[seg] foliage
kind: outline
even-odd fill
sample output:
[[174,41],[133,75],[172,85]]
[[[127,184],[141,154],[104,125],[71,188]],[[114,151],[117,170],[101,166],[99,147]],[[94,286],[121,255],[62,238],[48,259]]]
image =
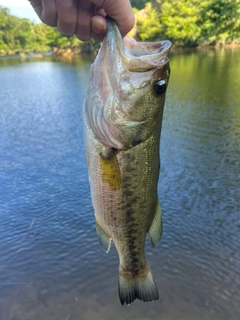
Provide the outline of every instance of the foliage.
[[135,37],[137,40],[144,41],[155,41],[159,40],[159,35],[163,32],[163,28],[161,24],[160,18],[159,11],[157,8],[152,5],[152,3],[148,2],[145,7],[144,10],[139,11],[135,14],[136,26],[136,33]]
[[196,45],[199,37],[201,33],[201,28],[199,25],[199,21],[201,17],[199,7],[199,0],[182,0],[180,1],[163,1],[161,8],[161,14],[159,18],[160,22],[164,29],[163,33],[165,37],[171,40],[176,44],[182,46],[189,46]]
[[146,2],[148,2],[148,0],[130,0],[132,7],[139,9],[143,9],[145,6]]
[[25,51],[33,51],[38,52],[45,51],[49,50],[54,47],[62,48],[68,46],[75,47],[79,45],[80,41],[74,37],[69,38],[61,36],[55,28],[51,28],[43,24],[35,24],[27,19],[21,19],[10,14],[9,10],[6,8],[0,7],[0,53],[13,53]]
[[99,43],[93,40],[86,42],[79,41],[75,36],[69,37],[64,37],[54,28],[49,27],[41,23],[39,24],[35,24],[27,19],[21,19],[10,14],[9,10],[0,6],[0,54],[12,54],[20,52],[38,52],[51,50],[53,48],[75,48],[84,53],[95,52],[99,47]]
[[9,9],[0,7],[0,51],[8,51],[6,52],[28,50],[30,49],[36,51],[43,51],[47,49],[46,41],[47,31],[46,27],[40,24],[36,25],[27,19],[21,19],[9,14]]
[[176,46],[196,46],[210,44],[223,44],[236,42],[240,43],[240,0],[165,0],[156,0],[146,4],[145,8],[136,14],[136,21],[137,29],[136,36],[143,41],[149,40],[154,41],[161,38],[169,38]]
[[202,15],[201,24],[202,29],[201,38],[201,42],[209,42],[212,44],[222,44],[231,43],[239,40],[240,36],[240,0],[221,0],[215,1],[207,0],[203,2],[201,8],[201,17]]

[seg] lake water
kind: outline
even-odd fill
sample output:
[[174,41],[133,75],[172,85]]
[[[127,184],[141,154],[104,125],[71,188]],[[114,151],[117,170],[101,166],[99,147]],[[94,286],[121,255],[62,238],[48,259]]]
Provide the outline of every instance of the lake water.
[[171,67],[172,71],[165,109],[161,142],[161,171],[159,185],[159,197],[162,205],[164,233],[161,242],[154,250],[147,239],[146,246],[147,257],[160,293],[160,301],[148,303],[136,301],[131,305],[122,307],[119,301],[117,289],[118,273],[118,256],[113,245],[108,255],[103,252],[96,237],[84,149],[81,110],[87,87],[89,69],[91,61],[81,60],[70,62],[48,59],[0,59],[0,320],[91,320],[96,319],[137,320],[240,320],[240,48],[171,54]]

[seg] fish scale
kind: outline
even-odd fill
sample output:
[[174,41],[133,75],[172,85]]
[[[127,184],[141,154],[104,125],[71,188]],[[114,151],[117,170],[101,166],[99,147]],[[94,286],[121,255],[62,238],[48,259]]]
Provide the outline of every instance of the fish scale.
[[[138,47],[143,46],[144,57],[134,54],[134,40],[122,39],[116,24],[108,18],[108,27],[107,34],[97,57],[90,71],[89,87],[83,110],[86,148],[91,195],[96,219],[96,228],[99,241],[104,250],[108,253],[112,240],[116,248],[119,256],[119,280],[118,285],[119,297],[122,304],[129,304],[136,299],[150,301],[158,299],[159,295],[148,264],[145,257],[145,239],[147,233],[154,247],[160,240],[162,232],[161,212],[157,192],[160,162],[159,151],[160,136],[165,96],[165,91],[160,88],[160,79],[167,85],[169,76],[169,68],[167,56],[171,45],[169,41],[143,44],[135,42]],[[150,50],[152,45],[155,50]],[[111,68],[116,74],[112,74]]]

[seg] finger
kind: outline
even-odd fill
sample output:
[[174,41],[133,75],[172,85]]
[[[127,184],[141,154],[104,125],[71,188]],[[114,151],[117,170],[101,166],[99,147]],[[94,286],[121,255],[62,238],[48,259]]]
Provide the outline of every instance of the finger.
[[41,18],[42,11],[43,9],[41,0],[29,0],[30,3],[32,7],[33,7],[39,18]]
[[42,8],[43,6],[42,16],[41,20],[45,23],[51,26],[55,27],[57,24],[57,13],[55,0],[42,0]]
[[80,39],[81,40],[86,41],[90,39],[91,39],[91,19],[95,13],[95,7],[90,1],[86,0],[82,0],[79,5],[78,8],[78,13],[77,28],[75,33],[76,37]]
[[102,8],[96,8],[95,13],[96,14],[103,15],[101,16],[106,17],[107,14],[106,13],[104,9]]
[[57,28],[59,32],[63,35],[70,36],[74,34],[76,29],[77,17],[77,7],[76,0],[56,0],[57,16],[58,14],[57,23]]
[[98,41],[102,41],[104,37],[106,32],[107,24],[105,17],[102,15],[98,14],[98,15],[93,16],[91,20],[91,34],[92,38]]
[[30,3],[34,9],[41,21],[50,26],[51,26],[55,27],[57,24],[57,14],[55,0],[31,0]]
[[89,0],[98,7],[104,9],[107,15],[108,15],[113,19],[115,20],[118,25],[120,31],[122,36],[125,36],[132,28],[134,24],[134,17],[130,2],[129,0]]

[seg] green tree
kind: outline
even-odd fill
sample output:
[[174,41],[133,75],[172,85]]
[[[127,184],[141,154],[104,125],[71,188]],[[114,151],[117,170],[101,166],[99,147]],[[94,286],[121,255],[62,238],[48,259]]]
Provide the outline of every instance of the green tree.
[[[193,46],[197,45],[201,32],[201,27],[199,26],[199,22],[201,18],[199,0],[178,0],[180,1],[173,0],[168,1],[162,1],[161,8],[161,12],[160,21],[163,28],[163,32],[166,37],[173,41],[176,45],[185,46]],[[157,0],[159,4],[161,0]]]
[[32,50],[39,51],[47,49],[47,36],[46,38],[47,33],[44,31],[47,27],[43,25],[38,25],[33,23],[27,19],[21,19],[10,14],[8,9],[0,7],[0,51],[8,52],[15,51]]
[[133,35],[137,40],[142,41],[158,41],[160,38],[163,31],[163,28],[160,21],[160,14],[159,10],[155,7],[154,7],[152,3],[148,2],[143,10],[141,10],[135,13],[136,27],[136,29]]
[[145,6],[146,2],[148,2],[148,0],[130,0],[132,7],[139,9],[143,9]]
[[234,42],[239,41],[240,35],[240,0],[222,0],[214,1],[212,0],[202,1],[201,8],[201,25],[202,31],[201,36],[201,40],[203,43],[206,42],[212,44],[221,44],[230,43]]
[[157,0],[150,3],[146,3],[145,8],[136,13],[136,25],[134,34],[137,39],[143,41],[156,41],[161,38],[167,38],[171,40],[175,46],[195,46],[209,44],[223,44],[227,43],[240,42],[240,0],[179,0]]

